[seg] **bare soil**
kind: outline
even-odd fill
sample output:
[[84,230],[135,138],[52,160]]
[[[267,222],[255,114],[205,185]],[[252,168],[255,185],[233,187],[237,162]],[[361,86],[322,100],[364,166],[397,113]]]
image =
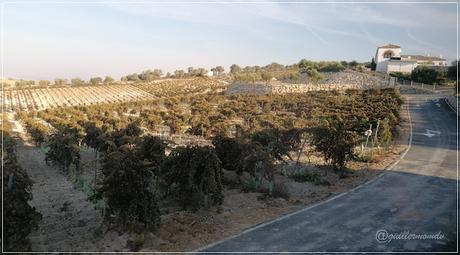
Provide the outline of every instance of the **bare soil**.
[[277,182],[283,183],[290,195],[290,199],[278,198],[266,198],[263,193],[257,192],[244,193],[239,189],[229,189],[225,190],[224,203],[219,214],[216,209],[208,211],[200,211],[196,213],[184,211],[178,211],[162,215],[162,223],[158,233],[146,235],[144,245],[140,251],[192,251],[236,234],[252,226],[300,209],[312,204],[349,190],[374,178],[397,159],[407,146],[403,145],[396,145],[385,155],[376,156],[378,162],[372,163],[356,163],[350,164],[350,171],[345,178],[341,178],[331,170],[321,169],[328,173],[321,177],[332,185],[316,185],[308,182],[300,183],[281,175],[276,176]]
[[[285,192],[289,194],[289,198],[268,198],[261,192],[243,192],[241,188],[233,185],[227,185],[224,196],[224,204],[219,208],[212,208],[208,211],[203,210],[196,212],[180,211],[173,207],[169,208],[162,208],[163,212],[160,230],[154,234],[150,233],[143,236],[141,251],[192,251],[222,239],[236,234],[252,226],[300,209],[306,206],[351,189],[373,178],[398,158],[405,149],[406,145],[397,145],[384,155],[376,155],[374,163],[368,163],[356,162],[349,164],[350,171],[343,178],[330,169],[313,167],[311,171],[320,171],[322,180],[328,181],[331,185],[318,185],[308,182],[297,182],[290,178],[277,174],[276,181],[283,186]],[[32,190],[34,197],[31,203],[43,215],[43,219],[38,229],[30,234],[32,251],[129,251],[128,240],[134,240],[134,236],[127,234],[120,234],[104,225],[101,213],[95,209],[94,204],[88,201],[86,195],[75,187],[65,174],[60,172],[56,167],[46,166],[44,159],[44,153],[37,148],[27,142],[27,137],[20,131],[18,136],[26,141],[18,145],[18,155],[21,166],[26,169],[34,183]],[[94,178],[93,170],[94,153],[88,150],[84,150],[82,157],[85,170],[83,175],[91,183]],[[20,123],[15,122],[16,130],[21,131]]]

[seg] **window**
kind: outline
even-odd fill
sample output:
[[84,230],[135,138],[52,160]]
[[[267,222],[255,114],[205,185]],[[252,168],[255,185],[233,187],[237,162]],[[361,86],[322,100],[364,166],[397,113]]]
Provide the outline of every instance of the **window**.
[[394,55],[393,51],[389,50],[388,50],[384,52],[383,55],[384,58],[391,58],[393,55],[394,57]]

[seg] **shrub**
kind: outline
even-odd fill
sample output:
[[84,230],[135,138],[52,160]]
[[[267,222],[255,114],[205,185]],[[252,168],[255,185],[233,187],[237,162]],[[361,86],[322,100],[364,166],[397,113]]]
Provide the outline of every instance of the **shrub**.
[[2,154],[3,164],[3,190],[4,207],[2,211],[4,224],[3,241],[2,246],[4,251],[30,251],[30,245],[28,236],[33,229],[36,229],[41,218],[41,214],[36,211],[34,207],[30,206],[28,202],[32,199],[31,188],[32,182],[26,172],[18,164],[15,154],[14,141],[5,131],[4,136],[4,149]]
[[294,179],[295,181],[300,182],[311,182],[316,183],[320,181],[321,180],[321,176],[320,174],[315,172],[311,173],[306,171],[295,171],[290,177]]
[[214,145],[216,153],[220,160],[224,169],[232,171],[236,171],[238,168],[238,159],[243,152],[244,145],[239,139],[225,137],[221,135],[218,135],[213,138],[212,144]]
[[275,170],[274,159],[269,150],[263,146],[257,143],[247,143],[245,147],[244,151],[238,160],[239,162],[239,172],[247,172],[253,177],[255,181],[257,187],[260,183],[260,177],[264,178],[269,181],[273,181],[274,174]]
[[101,187],[97,188],[96,195],[91,198],[97,200],[104,198],[107,204],[106,215],[106,220],[114,222],[123,227],[137,232],[141,232],[146,230],[153,231],[157,230],[160,224],[160,213],[155,194],[155,189],[154,182],[155,176],[154,171],[139,155],[137,148],[131,144],[126,144],[113,151],[105,153],[102,158],[102,171],[104,178]]
[[354,131],[350,131],[350,128],[347,128],[346,124],[343,120],[337,119],[330,119],[328,124],[324,126],[315,128],[313,130],[313,137],[312,142],[314,145],[316,150],[322,153],[326,161],[330,161],[333,167],[338,170],[343,170],[347,161],[354,157],[354,148],[357,143],[357,135]]
[[80,169],[80,153],[79,142],[77,138],[74,134],[58,130],[51,135],[48,142],[49,149],[46,155],[45,160],[48,165],[53,164],[59,166],[61,170],[68,172],[72,164],[74,164],[78,172]]
[[189,206],[195,210],[201,207],[207,208],[210,205],[220,205],[223,201],[223,186],[222,184],[223,174],[220,161],[215,152],[211,147],[204,147],[193,146],[189,147],[181,147],[175,148],[167,158],[161,169],[163,179],[169,190],[186,210]]
[[29,118],[24,121],[27,132],[29,133],[32,139],[37,146],[39,146],[46,141],[47,134],[50,132],[49,128],[45,125],[37,122],[30,118]]
[[423,83],[429,84],[433,84],[437,82],[438,78],[438,72],[432,68],[425,66],[418,66],[412,71],[411,76],[412,80]]

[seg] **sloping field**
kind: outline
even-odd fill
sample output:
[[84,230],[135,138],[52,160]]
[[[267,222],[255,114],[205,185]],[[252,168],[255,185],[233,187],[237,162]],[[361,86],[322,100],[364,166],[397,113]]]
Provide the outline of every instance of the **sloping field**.
[[39,88],[15,90],[5,90],[0,94],[1,101],[4,105],[3,111],[12,111],[39,110],[61,106],[68,106],[89,105],[101,103],[118,102],[141,100],[152,98],[154,96],[141,89],[131,85],[106,85],[102,86],[93,86],[49,88]]
[[200,94],[211,92],[218,92],[222,91],[227,88],[227,83],[223,81],[215,79],[205,78],[190,78],[186,79],[166,79],[136,84],[133,86],[135,86],[154,95],[158,97],[173,96],[181,95]]

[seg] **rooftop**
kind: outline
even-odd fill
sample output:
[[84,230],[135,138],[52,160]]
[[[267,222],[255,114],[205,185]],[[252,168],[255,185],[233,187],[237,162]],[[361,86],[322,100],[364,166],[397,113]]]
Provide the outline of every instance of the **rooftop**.
[[391,44],[387,44],[379,47],[377,48],[402,48],[400,46]]

